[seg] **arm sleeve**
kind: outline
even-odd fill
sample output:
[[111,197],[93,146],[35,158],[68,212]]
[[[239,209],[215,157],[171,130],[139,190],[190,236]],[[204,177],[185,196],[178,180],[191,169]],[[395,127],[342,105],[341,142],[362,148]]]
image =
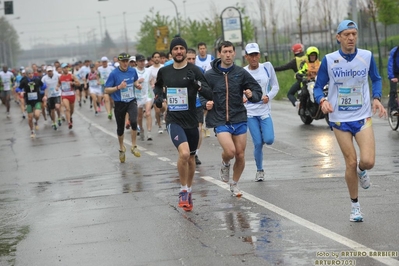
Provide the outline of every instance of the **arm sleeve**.
[[376,97],[381,98],[382,94],[382,79],[378,72],[377,66],[375,62],[374,58],[372,55],[370,62],[370,64],[369,75],[372,82],[372,97]]
[[264,66],[268,69],[270,77],[269,78],[269,82],[268,87],[271,88],[270,91],[268,91],[266,95],[269,97],[269,100],[272,100],[277,94],[279,90],[279,85],[277,77],[273,67],[271,63],[267,62]]
[[326,56],[322,60],[321,64],[318,71],[317,78],[314,88],[313,93],[314,91],[314,96],[317,103],[320,103],[320,100],[324,97],[323,90],[324,86],[329,83],[329,78],[328,73]]
[[388,78],[389,80],[395,77],[394,72],[394,68],[393,64],[394,60],[393,55],[394,57],[395,52],[398,47],[396,47],[392,49],[391,50],[389,55],[387,68]]
[[283,71],[291,69],[294,71],[295,71],[296,61],[296,59],[294,59],[292,60],[286,64],[281,66],[274,67],[275,72]]

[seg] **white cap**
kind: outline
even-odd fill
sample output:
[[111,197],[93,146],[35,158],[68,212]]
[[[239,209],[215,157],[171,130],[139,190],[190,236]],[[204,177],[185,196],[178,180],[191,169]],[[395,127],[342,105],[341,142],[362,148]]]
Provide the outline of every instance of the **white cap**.
[[107,61],[109,61],[107,57],[105,56],[101,58],[101,60],[102,62]]
[[25,69],[24,69],[20,72],[22,73],[26,73]]
[[49,71],[53,71],[53,67],[51,66],[47,66],[46,68],[46,72]]
[[136,61],[136,56],[130,56],[129,61],[129,62],[132,61]]
[[259,53],[260,53],[260,51],[259,47],[257,43],[250,43],[246,45],[245,50],[246,54]]

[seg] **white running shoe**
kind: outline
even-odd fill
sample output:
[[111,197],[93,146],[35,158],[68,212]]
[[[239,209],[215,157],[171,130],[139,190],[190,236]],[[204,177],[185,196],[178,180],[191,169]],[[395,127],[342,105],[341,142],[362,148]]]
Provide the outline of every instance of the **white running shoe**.
[[362,222],[363,220],[362,214],[360,210],[360,205],[356,207],[354,206],[352,206],[350,217],[350,221],[353,222]]
[[223,162],[222,161],[220,172],[220,179],[224,182],[228,182],[229,180],[230,164],[226,166],[225,166]]
[[230,184],[230,191],[232,192],[232,196],[239,197],[241,197],[243,193],[242,192],[238,187],[237,184]]
[[163,130],[162,127],[159,127],[158,132],[158,134],[163,134]]
[[264,179],[264,171],[262,170],[258,171],[256,173],[255,181],[258,182],[263,181]]
[[364,189],[368,189],[370,186],[370,179],[367,170],[360,171],[358,166],[359,164],[359,160],[358,162],[357,169],[357,173],[361,187]]

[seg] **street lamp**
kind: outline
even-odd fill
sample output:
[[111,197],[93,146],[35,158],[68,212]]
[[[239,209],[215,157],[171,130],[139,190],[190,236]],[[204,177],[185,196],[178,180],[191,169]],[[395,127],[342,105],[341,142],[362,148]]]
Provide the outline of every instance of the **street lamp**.
[[167,0],[171,2],[172,2],[175,8],[176,14],[177,28],[178,28],[177,32],[178,30],[178,34],[180,37],[180,25],[178,11],[177,7],[174,1],[172,0]]
[[128,52],[128,47],[127,34],[126,23],[125,16],[126,12],[123,12],[124,27],[125,43],[125,50],[127,54]]

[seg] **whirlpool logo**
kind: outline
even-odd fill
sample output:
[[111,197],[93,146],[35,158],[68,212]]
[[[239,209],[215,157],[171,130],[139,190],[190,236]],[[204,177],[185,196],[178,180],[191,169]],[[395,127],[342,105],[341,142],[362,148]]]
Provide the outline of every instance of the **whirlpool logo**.
[[350,77],[354,78],[357,77],[366,77],[367,75],[367,69],[365,68],[361,70],[347,69],[337,68],[333,68],[332,71],[335,78]]

